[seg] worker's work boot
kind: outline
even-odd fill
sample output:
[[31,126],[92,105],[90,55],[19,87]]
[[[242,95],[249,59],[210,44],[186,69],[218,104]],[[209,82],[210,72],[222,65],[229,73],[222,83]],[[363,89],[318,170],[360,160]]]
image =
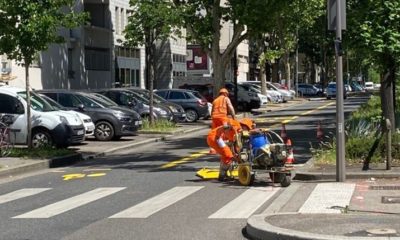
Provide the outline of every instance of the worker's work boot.
[[220,166],[219,174],[218,179],[218,181],[222,182],[228,180],[227,172],[230,168],[231,164],[225,164],[221,163]]

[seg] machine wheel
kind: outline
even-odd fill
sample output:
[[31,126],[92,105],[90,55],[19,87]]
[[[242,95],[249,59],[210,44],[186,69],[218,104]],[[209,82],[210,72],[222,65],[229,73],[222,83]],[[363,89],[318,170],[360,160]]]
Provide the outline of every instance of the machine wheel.
[[274,172],[269,172],[269,176],[270,176],[272,182],[275,183],[280,183],[283,181],[283,177],[284,179],[286,175],[284,173]]
[[282,187],[288,187],[291,183],[291,176],[289,175],[284,175],[284,177],[283,177],[281,182],[280,182]]
[[249,165],[247,164],[242,164],[238,166],[238,178],[241,185],[245,186],[249,186],[253,184],[255,178],[255,174],[251,172],[251,169]]

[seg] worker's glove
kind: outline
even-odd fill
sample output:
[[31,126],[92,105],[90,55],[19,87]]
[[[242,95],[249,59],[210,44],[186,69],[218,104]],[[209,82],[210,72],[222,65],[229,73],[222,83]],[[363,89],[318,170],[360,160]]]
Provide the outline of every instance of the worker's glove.
[[221,148],[225,147],[226,145],[223,139],[222,138],[218,138],[217,141],[218,146]]

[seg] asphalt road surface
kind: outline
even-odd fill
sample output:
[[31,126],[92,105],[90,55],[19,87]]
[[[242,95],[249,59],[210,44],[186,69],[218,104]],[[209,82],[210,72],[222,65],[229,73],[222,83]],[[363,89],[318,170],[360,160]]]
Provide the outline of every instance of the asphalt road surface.
[[[193,134],[120,152],[114,155],[88,161],[66,168],[50,170],[44,173],[0,184],[0,238],[5,240],[24,239],[34,240],[53,239],[75,240],[88,239],[155,239],[159,240],[216,239],[247,239],[242,233],[248,217],[261,212],[267,208],[285,189],[271,183],[269,178],[260,174],[252,187],[244,187],[235,182],[220,183],[214,180],[204,181],[194,175],[202,167],[217,167],[219,164],[217,155],[207,155],[208,149],[205,140],[207,130]],[[316,128],[319,120],[326,134],[335,129],[335,101],[313,101],[257,116],[258,126],[271,128],[280,131],[282,121],[286,123],[287,134],[292,140],[295,147],[295,157],[298,164],[305,163],[311,156],[309,151],[310,145],[316,142]],[[345,101],[345,112],[351,112],[367,99],[350,98]]]

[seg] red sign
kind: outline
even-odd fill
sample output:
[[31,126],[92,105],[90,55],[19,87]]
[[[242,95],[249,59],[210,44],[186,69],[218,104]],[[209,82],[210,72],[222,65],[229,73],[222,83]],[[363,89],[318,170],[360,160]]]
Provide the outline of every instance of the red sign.
[[201,72],[208,73],[208,59],[207,54],[203,51],[202,50],[200,46],[194,45],[190,45],[188,46],[187,47],[187,55],[186,59],[187,67],[187,71],[197,71]]

